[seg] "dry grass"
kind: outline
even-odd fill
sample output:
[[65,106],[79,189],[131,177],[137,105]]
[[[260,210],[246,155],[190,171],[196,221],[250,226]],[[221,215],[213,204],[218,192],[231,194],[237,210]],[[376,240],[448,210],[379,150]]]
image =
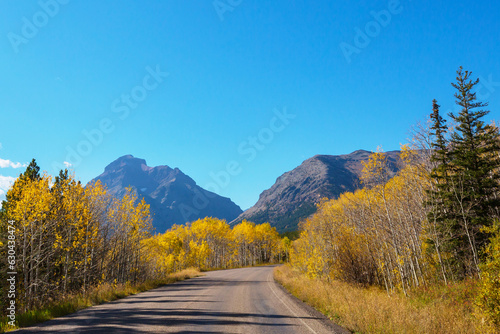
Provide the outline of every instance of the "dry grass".
[[66,296],[63,300],[59,300],[39,309],[16,315],[16,322],[17,326],[13,327],[7,324],[7,318],[0,319],[0,333],[16,329],[22,327],[26,327],[58,317],[66,315],[91,306],[100,304],[129,296],[135,294],[156,288],[160,286],[172,283],[201,275],[199,270],[194,268],[189,268],[184,270],[170,275],[161,280],[149,281],[137,285],[125,284],[105,284],[95,287],[84,295],[78,294]]
[[498,329],[494,329],[492,325],[485,322],[483,318],[477,315],[477,310],[473,310],[474,284],[467,282],[446,287],[436,287],[432,289],[422,289],[415,292],[408,298],[400,294],[388,295],[385,291],[378,288],[367,288],[357,287],[337,281],[329,282],[317,279],[310,279],[287,266],[282,266],[275,269],[274,274],[275,279],[294,295],[317,309],[340,325],[356,333],[420,333],[424,334],[435,333],[499,333]]

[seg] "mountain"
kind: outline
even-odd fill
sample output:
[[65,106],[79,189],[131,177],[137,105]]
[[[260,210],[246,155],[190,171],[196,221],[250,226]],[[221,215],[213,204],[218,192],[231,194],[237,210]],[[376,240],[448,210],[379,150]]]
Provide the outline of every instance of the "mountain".
[[132,187],[139,197],[143,197],[150,206],[153,217],[153,225],[157,232],[163,233],[174,224],[180,224],[209,216],[224,219],[229,222],[243,212],[239,207],[228,198],[223,197],[199,187],[194,180],[177,168],[173,169],[167,166],[148,167],[144,159],[135,158],[131,155],[126,155],[115,160],[106,167],[103,173],[89,182],[90,183],[99,180],[108,187],[111,194],[119,198],[125,194],[127,187]]
[[[358,189],[360,185],[359,179],[363,168],[362,162],[367,160],[371,152],[363,150],[359,150],[350,154],[342,155],[317,155],[304,161],[301,165],[277,178],[274,185],[261,193],[258,202],[239,216],[233,223],[237,223],[244,219],[257,223],[268,222],[280,232],[296,230],[298,226],[299,221],[307,217],[316,211],[316,204],[323,198],[337,198],[341,193]],[[392,151],[387,153],[390,168],[395,175],[398,169],[399,151]]]

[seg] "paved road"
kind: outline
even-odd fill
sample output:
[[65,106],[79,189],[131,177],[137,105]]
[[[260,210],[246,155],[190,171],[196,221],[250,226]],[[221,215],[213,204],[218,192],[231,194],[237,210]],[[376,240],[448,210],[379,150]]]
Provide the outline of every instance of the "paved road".
[[208,272],[204,276],[162,287],[112,302],[85,309],[71,315],[46,322],[38,326],[20,330],[15,333],[253,333],[301,333],[305,334],[340,333],[350,333],[332,324],[319,314],[285,292],[273,281],[272,274],[273,267],[257,267]]

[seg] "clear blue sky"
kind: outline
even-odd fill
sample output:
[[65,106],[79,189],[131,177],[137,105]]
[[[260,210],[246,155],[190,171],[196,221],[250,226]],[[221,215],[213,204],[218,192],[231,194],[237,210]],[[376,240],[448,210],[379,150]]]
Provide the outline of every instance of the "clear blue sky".
[[[358,149],[375,150],[379,145],[390,151],[407,141],[409,128],[430,113],[432,99],[437,98],[444,112],[455,106],[451,84],[459,65],[490,82],[480,93],[490,102],[490,119],[500,119],[500,4],[495,1],[374,1],[251,1],[247,0],[193,1],[110,1],[46,0],[36,1],[0,0],[0,168],[0,197],[11,179],[24,170],[18,166],[36,158],[42,169],[54,175],[54,164],[72,163],[77,177],[84,183],[101,173],[107,164],[125,153],[144,158],[150,166],[163,165],[178,167],[204,187],[213,181],[210,174],[226,170],[229,162],[239,163],[228,183],[220,185],[217,190],[245,209],[256,203],[259,193],[271,186],[277,177],[315,154],[346,154]],[[286,123],[274,117],[276,110],[294,115]],[[69,150],[81,151],[80,160],[68,154]],[[87,141],[84,131],[94,134],[93,143]],[[372,12],[381,13],[377,24]],[[250,135],[257,138],[252,144]]]

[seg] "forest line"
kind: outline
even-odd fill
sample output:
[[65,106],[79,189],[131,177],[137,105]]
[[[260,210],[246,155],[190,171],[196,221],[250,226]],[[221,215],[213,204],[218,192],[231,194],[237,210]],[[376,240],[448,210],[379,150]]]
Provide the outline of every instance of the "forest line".
[[[100,181],[84,186],[65,170],[54,178],[41,172],[34,159],[9,190],[0,212],[1,280],[0,304],[3,316],[8,316],[7,306],[15,302],[15,314],[23,313],[62,301],[67,295],[81,294],[85,296],[89,291],[105,285],[136,285],[151,281],[161,281],[170,274],[194,267],[204,270],[228,268],[278,262],[286,257],[290,242],[287,238],[281,239],[275,229],[267,223],[258,225],[245,221],[233,226],[220,219],[208,217],[183,225],[175,225],[164,234],[154,234],[149,206],[143,199],[139,199],[130,187],[122,198],[114,198]],[[8,280],[10,272],[15,272],[14,294],[9,293],[10,284]],[[9,262],[9,248],[14,250],[15,260]]]
[[293,242],[290,252],[291,267],[311,278],[343,281],[358,286],[377,286],[386,290],[388,294],[400,292],[407,296],[412,292],[430,287],[445,286],[473,280],[476,291],[469,313],[476,313],[493,324],[500,325],[500,141],[499,129],[494,123],[486,124],[484,118],[488,115],[487,104],[477,100],[475,90],[479,80],[472,79],[471,73],[460,68],[457,72],[456,82],[452,84],[456,91],[455,100],[461,111],[448,114],[451,125],[447,125],[436,99],[432,103],[432,110],[427,123],[416,128],[411,145],[402,145],[398,172],[395,176],[383,151],[374,152],[364,164],[361,180],[363,188],[354,192],[343,193],[338,199],[325,199],[319,206],[316,214],[302,222],[300,238]]

